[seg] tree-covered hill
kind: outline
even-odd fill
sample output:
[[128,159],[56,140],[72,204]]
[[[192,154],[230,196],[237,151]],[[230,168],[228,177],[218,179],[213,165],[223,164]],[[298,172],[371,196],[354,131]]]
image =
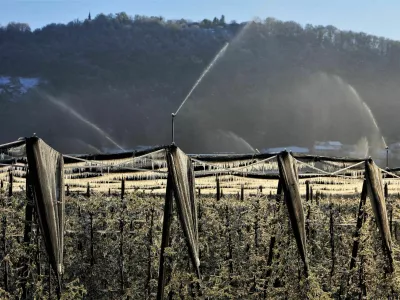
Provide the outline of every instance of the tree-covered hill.
[[[35,132],[59,150],[66,152],[87,152],[97,148],[110,146],[109,142],[96,131],[50,99],[62,102],[99,127],[124,147],[129,148],[139,145],[165,144],[170,142],[170,118],[205,68],[223,46],[229,42],[227,49],[197,88],[176,118],[176,143],[189,152],[243,150],[241,136],[254,147],[261,148],[286,145],[310,146],[315,140],[340,140],[347,143],[354,143],[374,130],[373,123],[360,99],[369,105],[385,138],[390,142],[399,140],[400,136],[397,132],[399,110],[400,42],[361,33],[341,31],[332,26],[301,26],[294,22],[282,22],[271,18],[240,24],[233,22],[226,25],[224,17],[194,22],[183,20],[166,20],[161,17],[128,16],[125,12],[114,15],[101,14],[90,20],[71,22],[67,24],[51,24],[31,32],[28,24],[12,23],[0,29],[0,76],[7,79],[7,84],[0,85],[1,140],[8,141]],[[29,89],[15,91],[15,78],[36,78],[40,83]]]

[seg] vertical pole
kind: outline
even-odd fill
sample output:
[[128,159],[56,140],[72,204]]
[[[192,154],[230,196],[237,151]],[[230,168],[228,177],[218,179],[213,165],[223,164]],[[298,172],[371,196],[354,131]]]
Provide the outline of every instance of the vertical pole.
[[332,260],[330,275],[330,280],[332,280],[333,274],[334,276],[335,262],[335,250],[334,231],[334,220],[333,209],[333,205],[331,202],[329,207],[330,211],[330,237],[331,255],[331,262]]
[[90,255],[91,253],[90,262],[90,263],[92,267],[95,263],[94,254],[94,245],[93,241],[94,237],[93,226],[93,213],[91,213],[89,214],[90,218]]
[[89,197],[90,197],[90,185],[91,184],[87,183],[87,189],[86,196]]
[[217,201],[219,201],[221,196],[220,193],[220,182],[218,176],[217,174],[216,181],[216,191],[217,189],[216,194]]
[[[7,253],[7,241],[6,236],[7,220],[6,216],[3,216],[2,222],[3,228],[2,227],[3,242],[3,249],[4,257],[6,257]],[[6,261],[4,261],[4,289],[7,293],[9,291],[8,284],[8,262]]]
[[355,266],[356,262],[356,258],[358,253],[359,242],[360,230],[362,226],[364,219],[364,208],[366,200],[367,194],[367,186],[365,181],[364,180],[361,196],[358,213],[356,228],[356,231],[354,235],[354,240],[353,244],[351,260],[350,265],[350,270],[352,270]]
[[175,143],[175,138],[174,129],[175,125],[174,127],[174,122],[175,114],[173,113],[171,114],[172,118],[172,145],[176,144]]
[[244,201],[244,185],[241,185],[241,189],[240,200],[243,201]]
[[150,283],[152,278],[152,272],[151,268],[152,264],[152,256],[153,236],[154,216],[155,209],[154,208],[154,204],[151,208],[150,221],[150,227],[148,233],[148,241],[149,243],[147,248],[148,254],[147,274],[146,287],[146,298],[150,297],[151,291],[151,287]]
[[124,230],[124,220],[120,219],[120,292],[122,297],[124,294],[124,251],[123,253],[124,238],[123,234]]
[[124,198],[125,190],[125,180],[126,179],[122,178],[121,185],[121,200],[125,199]]
[[11,167],[9,171],[9,183],[8,196],[11,197],[12,197],[13,193],[13,170],[12,168],[14,167]]
[[[26,199],[25,216],[24,239],[24,247],[26,247],[27,251],[31,241],[32,222],[33,216],[33,201],[31,185],[29,171],[28,169],[26,176]],[[29,263],[26,260],[22,262],[23,266],[21,271],[22,283],[22,298],[27,300],[28,292],[27,287],[28,267]]]
[[52,287],[51,282],[51,265],[49,260],[48,267],[48,284],[49,294],[49,298],[47,299],[51,300],[51,291]]
[[164,297],[165,280],[166,270],[166,266],[165,262],[166,260],[164,255],[165,249],[170,246],[170,231],[172,218],[173,200],[172,177],[168,174],[164,210],[164,214],[162,235],[161,250],[160,256],[159,271],[158,283],[157,296],[157,300],[162,300]]
[[[270,277],[272,273],[272,268],[271,268],[273,260],[274,254],[274,249],[276,242],[276,236],[277,232],[273,232],[273,234],[270,239],[269,252],[268,251],[267,265],[268,269],[266,273],[266,278]],[[281,199],[282,189],[282,184],[281,180],[278,180],[278,184],[276,196],[277,210],[279,210],[279,204]],[[266,299],[266,291],[268,284],[268,279],[267,279],[264,284],[264,299]]]
[[388,199],[387,199],[389,195],[388,192],[388,183],[385,183],[384,188],[384,195],[386,199],[384,200],[388,201]]
[[389,148],[387,145],[385,149],[386,149],[386,169],[390,168],[388,167],[389,163]]
[[310,183],[308,179],[305,183],[306,183],[306,201],[308,202],[310,198]]

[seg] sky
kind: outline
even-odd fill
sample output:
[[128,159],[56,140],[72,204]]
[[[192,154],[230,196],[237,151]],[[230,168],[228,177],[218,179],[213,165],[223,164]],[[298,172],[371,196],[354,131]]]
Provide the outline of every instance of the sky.
[[251,20],[256,17],[263,19],[271,17],[285,21],[295,21],[303,25],[307,24],[320,25],[332,25],[343,30],[360,31],[393,39],[400,40],[400,19],[398,15],[400,8],[400,1],[396,0],[311,0],[166,0],[0,0],[0,24],[4,25],[12,21],[29,23],[32,29],[40,28],[49,23],[65,23],[77,19],[84,20],[91,11],[92,17],[100,13],[115,13],[123,11],[132,16],[137,14],[151,16],[162,16],[168,19],[179,19],[183,18],[196,21],[206,18],[212,19],[217,16],[225,15],[227,21],[235,20],[239,22]]

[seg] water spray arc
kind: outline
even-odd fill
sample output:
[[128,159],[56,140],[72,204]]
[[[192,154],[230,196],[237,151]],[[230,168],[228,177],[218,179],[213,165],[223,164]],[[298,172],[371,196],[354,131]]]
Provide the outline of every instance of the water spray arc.
[[67,111],[73,116],[93,129],[106,139],[112,144],[116,147],[123,151],[125,151],[122,146],[121,146],[110,137],[106,134],[106,132],[97,126],[97,125],[90,121],[85,118],[80,114],[72,108],[63,102],[60,101],[51,96],[47,96],[49,97],[46,97],[50,102],[62,109]]
[[172,120],[172,144],[175,144],[175,136],[174,131],[175,127],[174,123],[175,117],[179,112],[182,107],[192,94],[197,87],[201,82],[205,76],[211,69],[218,60],[222,57],[229,45],[229,43],[226,43],[222,49],[218,52],[214,58],[202,73],[191,89],[178,108],[176,112],[171,114]]

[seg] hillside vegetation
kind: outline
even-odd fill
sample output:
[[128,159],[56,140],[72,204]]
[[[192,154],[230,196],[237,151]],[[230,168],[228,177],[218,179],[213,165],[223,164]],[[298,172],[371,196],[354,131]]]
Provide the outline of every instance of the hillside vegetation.
[[166,144],[170,142],[170,118],[205,68],[226,42],[230,43],[225,53],[206,76],[177,116],[176,142],[187,152],[224,151],[235,146],[235,141],[224,142],[215,134],[216,130],[230,131],[243,138],[253,146],[261,148],[294,144],[309,147],[315,140],[334,139],[353,144],[371,130],[371,123],[354,96],[356,92],[370,106],[384,135],[390,143],[400,138],[397,133],[399,102],[400,42],[361,33],[341,31],[332,26],[301,26],[294,22],[283,22],[271,18],[240,24],[233,22],[227,25],[224,17],[198,22],[165,20],[161,17],[128,16],[125,12],[114,15],[100,14],[91,20],[75,21],[65,24],[50,24],[32,32],[27,24],[12,23],[0,29],[0,76],[40,78],[41,84],[25,93],[0,93],[2,141],[8,141],[35,132],[59,150],[67,152],[87,151],[110,146],[107,140],[91,128],[48,100],[50,96],[70,106],[80,114],[97,125],[120,144],[128,148],[140,145]]

